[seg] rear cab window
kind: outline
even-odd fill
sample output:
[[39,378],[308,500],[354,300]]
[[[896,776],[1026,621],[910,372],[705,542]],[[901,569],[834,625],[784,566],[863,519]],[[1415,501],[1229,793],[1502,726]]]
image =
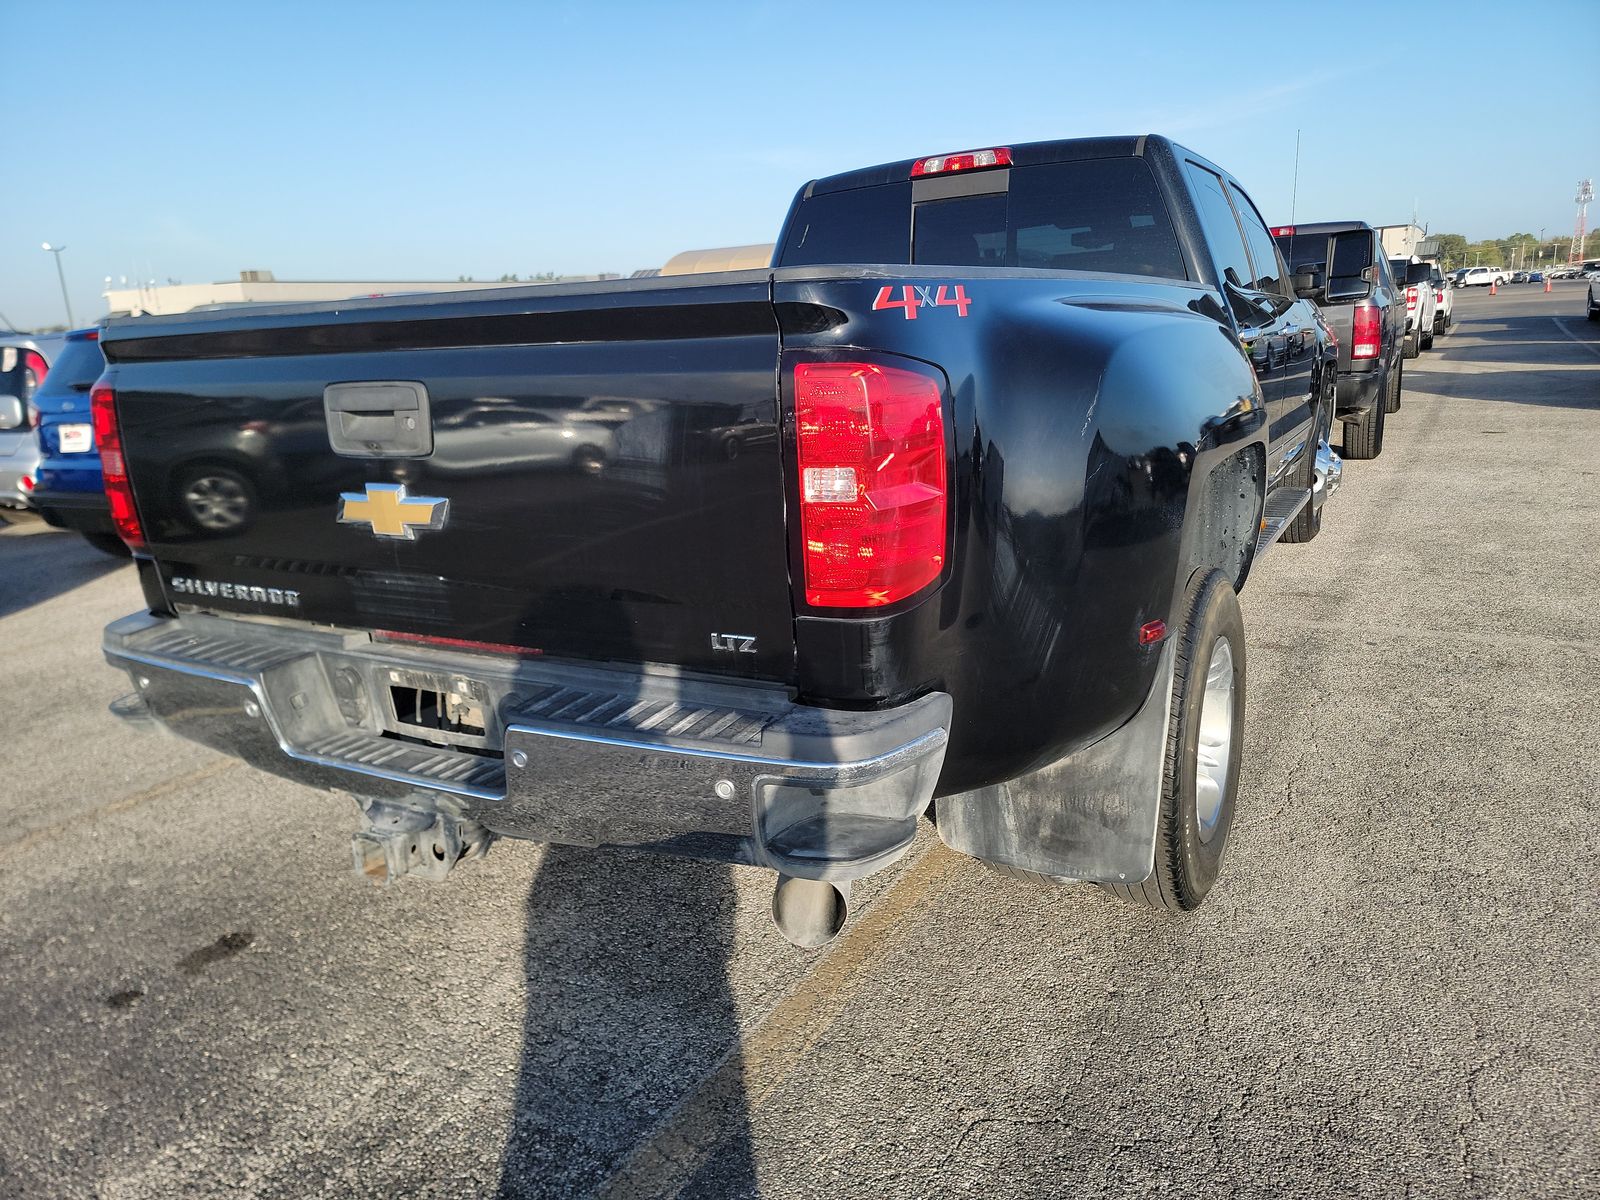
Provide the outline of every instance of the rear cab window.
[[801,202],[789,229],[778,265],[887,264],[1038,268],[1188,279],[1188,273],[1170,214],[1148,163],[1142,158],[1125,157],[1045,163],[969,176],[969,194],[923,196],[920,201],[911,181],[815,195]]

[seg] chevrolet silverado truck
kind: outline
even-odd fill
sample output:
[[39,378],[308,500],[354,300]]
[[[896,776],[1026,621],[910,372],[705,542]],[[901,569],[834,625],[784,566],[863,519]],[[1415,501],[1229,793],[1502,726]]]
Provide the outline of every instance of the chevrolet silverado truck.
[[[950,847],[1036,880],[1097,880],[1132,901],[1185,911],[1200,903],[1216,879],[1239,792],[1247,651],[1236,593],[1273,540],[1314,536],[1336,462],[1324,448],[1335,396],[1334,348],[1314,305],[1298,297],[1257,209],[1228,173],[1168,140],[1153,136],[1045,142],[905,160],[809,182],[795,198],[768,269],[110,321],[100,339],[109,367],[91,396],[111,515],[136,556],[146,607],[105,630],[104,653],[134,684],[115,707],[275,773],[356,796],[355,865],[373,877],[439,876],[498,837],[635,847],[773,868],[777,927],[799,946],[823,945],[844,921],[849,884],[904,855],[927,814]],[[240,477],[252,501],[249,521],[208,526],[185,511],[185,480],[220,465]]]

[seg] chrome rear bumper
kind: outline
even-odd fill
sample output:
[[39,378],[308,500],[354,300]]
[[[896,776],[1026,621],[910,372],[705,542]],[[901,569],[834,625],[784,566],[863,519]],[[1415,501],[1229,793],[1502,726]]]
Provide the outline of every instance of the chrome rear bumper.
[[[798,704],[785,689],[683,676],[664,669],[625,669],[373,642],[369,635],[190,615],[168,619],[139,613],[110,625],[103,640],[107,661],[131,676],[141,703],[130,706],[177,733],[275,774],[364,796],[396,798],[419,790],[455,796],[470,818],[502,836],[585,845],[618,844],[769,866],[791,877],[837,880],[856,878],[885,866],[908,848],[940,774],[950,720],[951,698],[942,692],[875,712],[847,712]],[[424,726],[414,719],[424,710],[460,716]]]

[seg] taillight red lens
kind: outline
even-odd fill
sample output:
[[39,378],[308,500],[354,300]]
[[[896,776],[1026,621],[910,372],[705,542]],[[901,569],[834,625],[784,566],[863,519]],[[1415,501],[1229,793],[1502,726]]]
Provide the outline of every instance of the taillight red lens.
[[113,523],[119,536],[132,548],[143,548],[144,540],[126,469],[115,406],[115,396],[112,387],[103,382],[97,382],[91,390],[91,417],[95,442],[99,450],[105,490]]
[[804,601],[810,606],[847,608],[880,607],[910,597],[940,577],[946,559],[947,521],[946,449],[941,380],[920,371],[859,362],[813,362],[795,366],[794,387],[798,455]]
[[910,172],[912,178],[1000,166],[1009,166],[1012,162],[1010,147],[998,147],[953,154],[939,155],[923,158],[913,163]]
[[1418,295],[1417,288],[1413,286],[1407,288],[1406,297],[1407,309],[1418,307]]
[[1352,359],[1376,358],[1379,353],[1381,341],[1381,321],[1378,309],[1374,306],[1357,306],[1354,311],[1352,334]]

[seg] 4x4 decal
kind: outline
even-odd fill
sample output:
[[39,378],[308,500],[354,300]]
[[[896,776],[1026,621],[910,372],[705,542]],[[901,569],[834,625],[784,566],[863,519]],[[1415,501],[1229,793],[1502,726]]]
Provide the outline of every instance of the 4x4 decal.
[[[967,295],[963,284],[950,285],[902,285],[897,289],[891,286],[881,287],[872,306],[874,311],[902,309],[906,320],[916,320],[919,307],[955,307],[957,317],[966,317],[972,301]],[[900,291],[900,298],[894,298],[895,290]]]

